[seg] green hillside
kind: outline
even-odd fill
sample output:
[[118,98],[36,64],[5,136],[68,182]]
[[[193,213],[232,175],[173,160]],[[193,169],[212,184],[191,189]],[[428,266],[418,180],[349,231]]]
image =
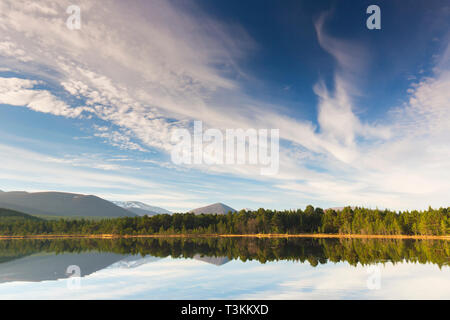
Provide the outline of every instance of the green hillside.
[[27,214],[13,210],[8,209],[0,208],[0,222],[12,222],[28,220],[37,221],[41,220],[43,219]]

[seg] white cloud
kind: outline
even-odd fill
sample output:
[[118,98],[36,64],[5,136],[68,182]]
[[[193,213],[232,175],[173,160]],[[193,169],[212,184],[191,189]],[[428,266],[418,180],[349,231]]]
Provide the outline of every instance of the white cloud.
[[10,41],[1,41],[0,44],[0,55],[2,56],[15,58],[21,62],[27,62],[32,61],[32,58],[26,54],[26,52],[22,49],[16,47],[15,43],[14,43]]
[[118,131],[106,130],[108,131],[102,130],[94,134],[95,138],[96,137],[102,138],[106,142],[113,146],[126,150],[136,150],[146,152],[147,150],[143,148],[137,143],[131,141],[130,135],[123,132]]
[[14,78],[0,78],[0,103],[3,104],[18,106],[25,106],[34,111],[72,118],[79,117],[84,112],[90,112],[92,108],[84,107],[71,107],[46,90],[32,89],[37,85],[41,83],[39,81]]

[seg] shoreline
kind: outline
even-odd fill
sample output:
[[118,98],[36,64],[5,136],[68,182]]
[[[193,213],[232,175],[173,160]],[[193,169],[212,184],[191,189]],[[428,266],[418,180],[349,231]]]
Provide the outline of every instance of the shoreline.
[[427,240],[450,240],[450,235],[443,235],[439,236],[433,235],[374,235],[352,234],[175,234],[169,235],[161,234],[139,235],[132,235],[96,234],[87,235],[67,234],[62,234],[60,235],[27,235],[5,236],[0,235],[0,240],[27,239],[112,239],[147,238],[240,238],[305,238],[343,238],[366,239],[404,239]]

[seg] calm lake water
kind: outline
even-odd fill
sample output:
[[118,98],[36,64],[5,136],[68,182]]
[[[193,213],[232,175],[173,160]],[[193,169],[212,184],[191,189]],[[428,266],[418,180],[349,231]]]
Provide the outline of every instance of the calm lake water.
[[260,239],[242,238],[224,239],[210,238],[206,239],[136,239],[102,240],[87,239],[71,240],[0,240],[0,299],[450,299],[450,241],[402,240],[316,239]]

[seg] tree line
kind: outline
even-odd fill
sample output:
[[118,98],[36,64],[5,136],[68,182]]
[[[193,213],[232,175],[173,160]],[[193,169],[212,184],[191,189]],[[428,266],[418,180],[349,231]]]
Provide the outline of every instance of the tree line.
[[300,209],[280,211],[263,209],[252,211],[241,210],[235,213],[221,214],[203,214],[197,215],[190,213],[161,214],[152,216],[114,218],[98,220],[83,219],[79,220],[64,219],[54,220],[44,220],[0,221],[0,235],[64,234],[105,234],[128,235],[163,234],[290,234],[315,233],[340,234],[408,235],[450,235],[450,208],[431,209],[397,212],[389,210],[384,210],[346,207],[341,210],[324,209],[307,206],[304,211]]

